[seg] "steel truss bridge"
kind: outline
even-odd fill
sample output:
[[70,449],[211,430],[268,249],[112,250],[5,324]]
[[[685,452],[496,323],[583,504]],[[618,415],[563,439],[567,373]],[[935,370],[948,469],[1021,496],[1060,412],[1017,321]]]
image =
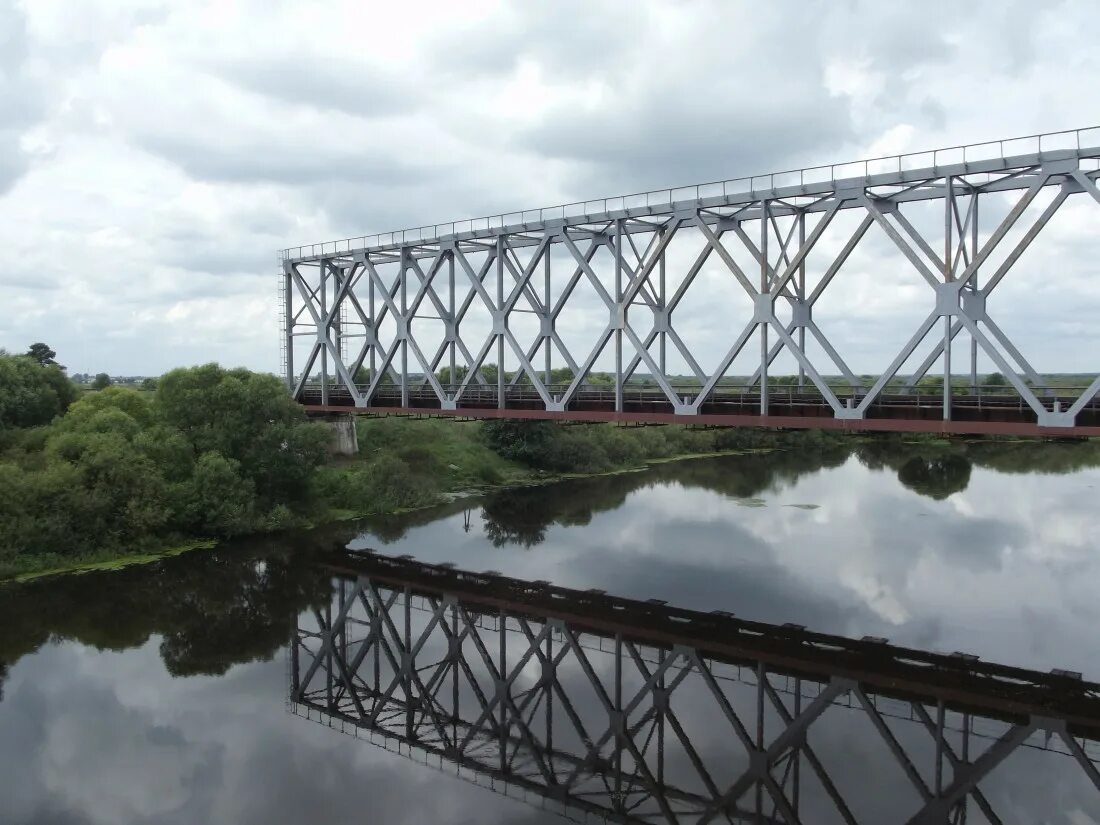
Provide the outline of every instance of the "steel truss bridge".
[[[1100,435],[1100,378],[1073,389],[1051,388],[990,313],[986,302],[1069,197],[1099,202],[1100,127],[987,143],[590,201],[283,250],[280,292],[285,376],[294,397],[312,409],[470,416],[1021,434]],[[825,290],[844,291],[845,263],[873,225],[884,233],[899,255],[896,266],[925,287],[921,321],[878,377],[856,376],[844,355],[844,342],[831,340],[815,320],[815,307]],[[729,317],[723,355],[711,371],[699,366],[703,356],[683,341],[697,321],[677,312],[709,260],[725,275],[745,308],[745,317]],[[587,351],[572,351],[561,335],[561,325],[588,312],[574,298],[582,283],[601,308],[595,344]],[[783,352],[797,364],[797,384],[780,389],[769,385],[769,369]],[[979,351],[1008,381],[1005,390],[979,388]],[[760,348],[747,381],[733,378],[730,367],[755,339]],[[952,349],[969,344],[969,374],[952,376]],[[915,383],[936,367],[944,377],[942,391],[916,392]],[[613,361],[608,387],[591,381],[600,358]],[[686,365],[687,377],[670,374],[668,355]],[[860,217],[854,229],[838,229],[846,212]],[[471,341],[470,323],[477,316],[485,336]],[[553,365],[568,368],[566,383],[554,383]],[[309,347],[302,361],[295,345],[301,337]],[[692,256],[670,255],[673,244]]]
[[[522,580],[365,553],[335,552],[323,562],[333,574],[334,599],[299,625],[289,647],[289,710],[422,762],[577,820],[624,822],[901,822],[918,823],[1003,822],[982,786],[1004,773],[1006,759],[1025,753],[1073,772],[1100,795],[1100,686],[1067,672],[1043,673],[988,663],[963,654],[936,654],[894,646],[879,638],[852,639],[745,620],[721,611],[706,613]],[[874,788],[887,795],[888,812],[866,810]],[[877,748],[878,762],[860,765],[852,755]],[[1071,804],[1060,796],[1051,805]]]

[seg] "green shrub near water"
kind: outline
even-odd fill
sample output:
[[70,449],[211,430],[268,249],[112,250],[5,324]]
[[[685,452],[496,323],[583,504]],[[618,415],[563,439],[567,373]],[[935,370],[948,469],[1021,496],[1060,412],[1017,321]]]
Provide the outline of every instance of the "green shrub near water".
[[325,457],[329,434],[324,426],[309,423],[300,407],[292,402],[278,379],[241,369],[227,370],[212,364],[168,373],[159,381],[155,396],[113,386],[84,397],[48,426],[20,432],[6,439],[7,449],[0,457],[0,574],[99,554],[136,552],[158,544],[190,538],[231,536],[290,525],[314,505],[314,473]]

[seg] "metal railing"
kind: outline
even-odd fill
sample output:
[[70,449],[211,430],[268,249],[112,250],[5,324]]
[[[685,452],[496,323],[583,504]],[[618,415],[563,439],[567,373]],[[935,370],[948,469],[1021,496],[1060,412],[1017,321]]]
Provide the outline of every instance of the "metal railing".
[[[1030,409],[1025,400],[1010,386],[975,386],[953,386],[952,401],[976,409],[1016,407],[1022,412]],[[942,388],[916,388],[909,392],[901,392],[901,387],[889,387],[877,396],[872,406],[941,407],[943,402]],[[824,396],[811,382],[802,387],[786,384],[768,386],[769,406],[829,406]],[[709,394],[708,403],[756,404],[760,396],[759,385],[717,385]],[[664,393],[656,384],[635,384],[624,385],[622,396],[624,403],[668,403]],[[1031,386],[1032,391],[1047,404],[1057,401],[1067,406],[1080,396],[1087,388],[1083,386]],[[614,385],[602,384],[580,384],[571,400],[589,403],[615,403],[616,394]],[[495,383],[483,385],[470,383],[463,393],[460,403],[466,406],[498,401],[498,389]],[[542,398],[531,384],[505,385],[504,398],[514,402],[542,403]],[[869,393],[865,388],[854,389],[845,384],[830,387],[841,402],[850,399],[855,406]],[[403,395],[401,385],[386,383],[375,388],[373,399],[399,400]],[[408,386],[410,400],[438,400],[431,385],[417,383]],[[670,388],[683,399],[693,400],[702,389],[699,383],[672,383]],[[569,384],[560,383],[544,385],[548,394],[557,401],[568,391]],[[329,384],[329,395],[350,399],[347,389],[337,381]],[[439,384],[445,395],[452,397],[461,388],[461,384]],[[316,381],[304,384],[303,393],[321,393],[321,383]],[[1085,406],[1089,408],[1100,406],[1100,396],[1096,396]],[[355,384],[361,395],[369,390],[369,384]]]
[[766,193],[780,187],[821,184],[875,174],[900,173],[922,169],[938,169],[941,165],[1000,160],[1010,157],[1048,152],[1094,150],[1100,155],[1100,126],[1094,126],[948,147],[764,174],[574,202],[560,205],[447,222],[287,248],[280,253],[283,260],[349,252],[359,249],[428,242],[459,233],[490,232],[503,228],[558,219],[565,220],[626,209],[664,207],[686,201],[740,194]]

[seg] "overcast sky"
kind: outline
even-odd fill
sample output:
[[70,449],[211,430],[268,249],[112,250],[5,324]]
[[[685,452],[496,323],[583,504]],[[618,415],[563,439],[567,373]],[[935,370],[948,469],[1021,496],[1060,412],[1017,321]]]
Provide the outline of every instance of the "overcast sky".
[[[1094,3],[614,3],[494,3],[102,2],[95,0],[0,0],[0,347],[22,351],[31,341],[47,340],[72,371],[149,374],[207,360],[277,369],[276,250],[285,246],[590,197],[1099,123],[1093,100],[1100,81],[1100,54],[1093,46],[1100,10]],[[1044,247],[1024,257],[1021,279],[998,296],[998,317],[1040,369],[1093,370],[1100,291],[1092,278],[1100,212],[1075,195]],[[884,366],[928,308],[925,292],[871,289],[876,270],[873,245],[831,307],[833,329],[858,371]],[[720,353],[729,321],[708,316],[702,299],[700,329],[712,332],[700,351]],[[897,257],[891,265],[918,289],[928,290]]]

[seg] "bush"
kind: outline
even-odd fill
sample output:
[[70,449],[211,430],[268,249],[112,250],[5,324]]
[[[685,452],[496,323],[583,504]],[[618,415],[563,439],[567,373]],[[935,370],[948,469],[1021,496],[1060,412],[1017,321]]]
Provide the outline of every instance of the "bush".
[[185,522],[193,529],[203,534],[221,536],[229,536],[246,531],[254,522],[255,494],[251,481],[241,477],[239,463],[216,452],[206,452],[195,463],[193,475],[186,486],[185,499]]
[[403,461],[393,454],[385,453],[365,464],[356,464],[337,469],[328,467],[320,474],[319,485],[323,498],[339,507],[359,513],[383,513],[435,503],[440,497],[432,477],[417,474]]
[[[65,416],[46,426],[21,431],[17,437],[4,437],[0,474],[0,568],[11,571],[19,559],[51,560],[103,551],[129,551],[184,536],[224,537],[263,529],[280,529],[296,521],[294,513],[312,507],[316,469],[324,459],[329,435],[326,427],[308,422],[302,410],[289,399],[281,383],[271,377],[209,365],[170,373],[159,382],[155,397],[113,386],[73,403]],[[38,381],[19,420],[38,420],[59,407],[61,396],[44,393],[50,381]],[[36,379],[56,368],[39,366],[26,358],[0,358],[0,373]]]

